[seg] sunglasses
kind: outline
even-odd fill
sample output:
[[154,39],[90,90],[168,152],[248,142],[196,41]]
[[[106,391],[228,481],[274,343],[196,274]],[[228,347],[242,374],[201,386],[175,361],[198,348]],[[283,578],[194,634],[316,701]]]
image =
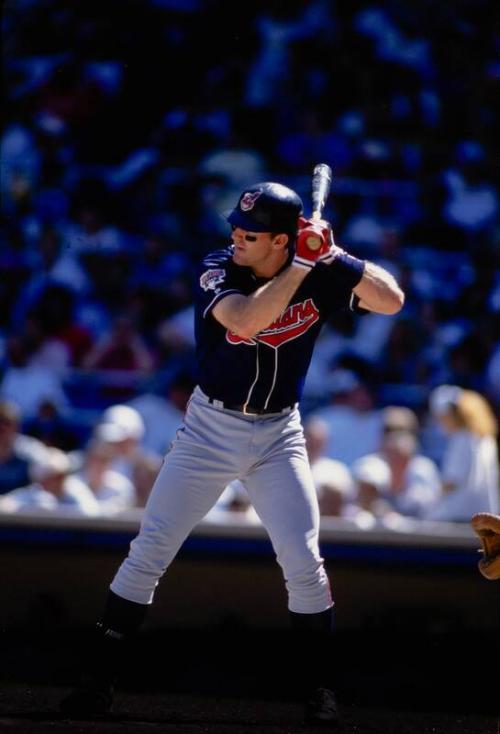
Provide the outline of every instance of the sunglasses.
[[[243,237],[244,240],[248,242],[256,242],[258,238],[258,235],[250,234],[246,233]],[[231,228],[233,232],[234,232],[237,227],[235,225],[231,225]]]

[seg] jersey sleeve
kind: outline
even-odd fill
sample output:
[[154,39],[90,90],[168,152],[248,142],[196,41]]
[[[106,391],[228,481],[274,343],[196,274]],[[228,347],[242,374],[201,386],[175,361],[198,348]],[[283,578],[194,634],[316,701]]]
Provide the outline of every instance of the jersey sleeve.
[[209,316],[216,304],[226,296],[235,293],[242,293],[237,273],[231,266],[231,259],[226,256],[208,256],[202,262],[199,267],[196,279],[195,288],[195,296],[200,313],[204,319]]
[[314,289],[324,308],[328,312],[341,308],[349,309],[360,314],[369,312],[359,307],[359,298],[352,292],[362,278],[366,262],[342,251],[332,260],[318,263],[311,273],[315,280]]

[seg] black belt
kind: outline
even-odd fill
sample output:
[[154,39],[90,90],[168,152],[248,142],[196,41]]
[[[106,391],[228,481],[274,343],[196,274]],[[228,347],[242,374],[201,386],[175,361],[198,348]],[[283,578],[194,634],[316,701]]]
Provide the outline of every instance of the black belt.
[[260,409],[248,404],[240,404],[236,405],[228,404],[220,400],[208,397],[208,402],[216,407],[220,409],[224,409],[244,413],[242,414],[260,415],[282,413],[288,412],[292,410],[294,406],[287,406],[281,409],[269,408]]

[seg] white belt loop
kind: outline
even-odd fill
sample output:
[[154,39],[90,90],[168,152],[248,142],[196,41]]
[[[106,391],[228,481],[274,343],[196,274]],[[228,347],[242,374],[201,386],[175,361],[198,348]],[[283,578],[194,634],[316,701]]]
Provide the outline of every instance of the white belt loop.
[[218,409],[224,409],[224,404],[222,401],[214,399],[212,402],[213,405]]

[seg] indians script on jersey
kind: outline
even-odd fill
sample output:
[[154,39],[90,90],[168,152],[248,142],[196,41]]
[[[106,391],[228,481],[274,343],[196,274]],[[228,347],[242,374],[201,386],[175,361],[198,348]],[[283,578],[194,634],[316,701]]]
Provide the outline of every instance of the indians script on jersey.
[[226,334],[227,341],[232,344],[241,344],[254,345],[258,342],[266,344],[272,347],[277,348],[287,342],[297,338],[308,330],[319,318],[319,312],[311,297],[302,302],[290,305],[273,323],[253,337],[249,338],[242,337],[228,330]]

